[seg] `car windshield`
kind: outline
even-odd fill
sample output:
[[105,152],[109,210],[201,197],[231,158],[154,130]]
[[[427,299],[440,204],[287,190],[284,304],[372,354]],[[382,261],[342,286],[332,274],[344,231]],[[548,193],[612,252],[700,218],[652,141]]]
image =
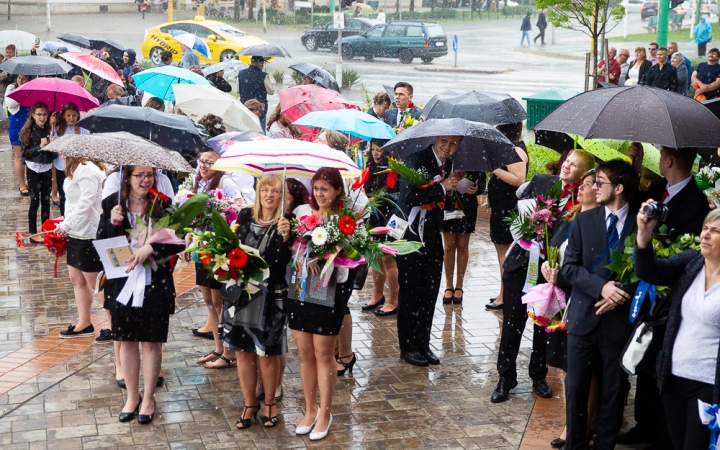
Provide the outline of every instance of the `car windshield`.
[[232,37],[240,37],[248,35],[239,29],[225,24],[215,25],[214,26],[216,29],[227,36]]
[[446,37],[446,36],[441,26],[437,25],[428,25],[427,28],[428,28],[428,32],[429,38],[442,38]]

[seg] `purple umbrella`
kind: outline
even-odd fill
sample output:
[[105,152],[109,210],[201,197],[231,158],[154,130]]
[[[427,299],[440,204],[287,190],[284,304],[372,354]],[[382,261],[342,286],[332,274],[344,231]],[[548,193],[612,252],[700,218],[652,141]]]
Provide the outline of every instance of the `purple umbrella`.
[[36,78],[16,89],[8,96],[17,102],[22,106],[32,106],[38,102],[43,102],[47,104],[50,111],[61,111],[64,105],[69,102],[75,103],[80,111],[87,111],[99,107],[98,101],[89,93],[75,82],[56,78]]

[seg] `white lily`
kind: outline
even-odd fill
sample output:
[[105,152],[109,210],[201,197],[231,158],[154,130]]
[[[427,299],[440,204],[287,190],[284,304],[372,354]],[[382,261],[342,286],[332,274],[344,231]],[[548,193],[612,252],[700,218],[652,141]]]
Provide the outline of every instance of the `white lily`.
[[215,264],[213,268],[213,272],[219,269],[219,268],[225,271],[229,271],[229,260],[225,254],[219,254],[221,255],[216,255],[214,259],[215,260]]

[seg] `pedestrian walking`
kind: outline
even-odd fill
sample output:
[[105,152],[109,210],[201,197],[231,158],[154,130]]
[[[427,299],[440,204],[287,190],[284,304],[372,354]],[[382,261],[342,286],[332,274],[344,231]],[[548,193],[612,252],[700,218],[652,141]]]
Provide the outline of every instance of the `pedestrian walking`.
[[520,30],[522,31],[521,46],[524,46],[523,43],[527,38],[527,46],[530,46],[529,32],[532,28],[531,21],[530,22],[531,16],[531,12],[527,12],[526,16],[523,18]]
[[711,40],[711,35],[712,29],[711,25],[707,22],[705,16],[701,17],[699,22],[693,30],[694,40],[690,43],[698,45],[698,56],[700,57],[705,56],[706,52],[707,43]]
[[264,66],[266,62],[265,58],[261,56],[252,56],[250,67],[239,72],[238,77],[238,87],[240,95],[241,103],[245,103],[249,100],[253,99],[257,100],[263,104],[265,108],[263,114],[260,118],[261,127],[264,134],[266,129],[266,117],[268,106],[267,95],[275,92],[268,92],[267,87],[266,79],[269,79],[269,74],[263,71]]
[[29,117],[30,107],[24,106],[20,106],[18,102],[7,96],[12,93],[15,89],[30,81],[30,75],[19,74],[14,83],[9,84],[6,90],[6,97],[4,100],[5,105],[8,109],[9,117],[8,133],[14,156],[13,165],[14,173],[19,185],[19,191],[22,196],[26,196],[30,195],[27,183],[25,179],[25,165],[22,155],[22,143],[20,140],[20,132],[23,126]]
[[[52,176],[51,167],[56,154],[41,149],[50,143],[49,111],[46,104],[38,101],[31,109],[28,118],[20,132],[20,141],[22,145],[22,156],[26,165],[26,173],[30,195],[30,204],[28,212],[29,230],[31,234],[37,234],[37,210],[41,207],[41,220],[43,224],[50,216],[50,211]],[[43,236],[34,236],[29,239],[33,242],[39,244],[43,242]]]
[[545,35],[545,31],[547,27],[547,23],[546,16],[547,9],[542,9],[538,16],[538,20],[536,24],[539,30],[539,35],[534,38],[533,42],[535,43],[539,37],[541,40],[541,45],[545,45],[544,39]]

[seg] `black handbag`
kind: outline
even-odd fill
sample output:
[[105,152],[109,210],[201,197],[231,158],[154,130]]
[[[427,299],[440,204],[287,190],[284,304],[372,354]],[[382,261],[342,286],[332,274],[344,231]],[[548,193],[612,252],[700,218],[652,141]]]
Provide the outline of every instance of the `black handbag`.
[[658,336],[664,335],[664,329],[667,322],[667,316],[661,317],[645,316],[638,320],[634,327],[630,338],[624,348],[621,359],[621,367],[630,375],[637,375],[639,366],[652,365],[655,356],[657,356],[657,351],[649,350],[652,348],[656,350],[660,343]]

